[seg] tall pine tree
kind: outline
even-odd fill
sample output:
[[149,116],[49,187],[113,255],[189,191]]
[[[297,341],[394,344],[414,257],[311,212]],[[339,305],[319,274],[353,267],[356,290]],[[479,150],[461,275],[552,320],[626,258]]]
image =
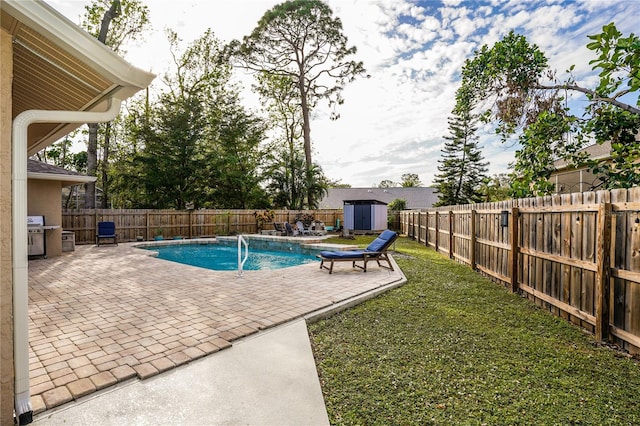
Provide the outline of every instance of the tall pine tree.
[[454,111],[454,115],[448,119],[450,136],[443,136],[446,140],[442,153],[442,158],[438,167],[439,172],[434,179],[435,186],[440,198],[436,206],[468,204],[482,201],[481,183],[486,179],[487,167],[488,163],[484,161],[478,143],[476,122],[477,118],[468,111]]

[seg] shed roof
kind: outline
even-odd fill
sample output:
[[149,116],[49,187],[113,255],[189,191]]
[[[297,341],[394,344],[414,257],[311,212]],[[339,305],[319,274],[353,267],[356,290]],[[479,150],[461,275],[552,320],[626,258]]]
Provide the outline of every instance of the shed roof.
[[342,209],[345,200],[359,200],[357,201],[376,200],[388,204],[397,199],[402,199],[406,201],[408,209],[422,209],[431,208],[438,200],[438,196],[435,192],[435,189],[430,187],[393,187],[389,188],[330,188],[327,195],[320,202],[319,207],[325,209]]
[[378,200],[368,199],[364,199],[366,200],[343,200],[344,205],[345,204],[374,204],[387,205],[388,203]]

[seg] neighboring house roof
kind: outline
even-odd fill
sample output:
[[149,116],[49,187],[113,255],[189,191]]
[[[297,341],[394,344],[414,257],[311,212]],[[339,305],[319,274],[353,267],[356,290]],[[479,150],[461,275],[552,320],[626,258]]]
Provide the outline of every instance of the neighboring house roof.
[[[601,144],[596,144],[586,147],[579,151],[580,152],[587,153],[590,159],[596,160],[609,158],[611,154],[611,145],[610,140]],[[554,165],[557,170],[562,170],[571,167],[564,159],[554,161]]]
[[28,179],[47,180],[58,181],[62,182],[63,186],[68,186],[86,183],[96,181],[96,177],[85,175],[39,161],[31,159],[27,159],[27,175]]
[[392,187],[390,188],[330,188],[327,195],[320,201],[319,208],[324,209],[339,209],[343,208],[345,200],[374,200],[381,201],[388,204],[397,199],[402,199],[406,201],[408,209],[418,209],[431,208],[438,200],[438,195],[435,194],[435,189],[428,187]]
[[[29,110],[92,111],[105,111],[109,98],[126,99],[150,84],[155,75],[132,66],[103,44],[41,0],[2,0],[1,15],[1,26],[13,36],[13,78],[12,119],[22,112]],[[28,142],[28,155],[32,155],[79,127],[82,124],[58,123],[34,123],[29,127]]]

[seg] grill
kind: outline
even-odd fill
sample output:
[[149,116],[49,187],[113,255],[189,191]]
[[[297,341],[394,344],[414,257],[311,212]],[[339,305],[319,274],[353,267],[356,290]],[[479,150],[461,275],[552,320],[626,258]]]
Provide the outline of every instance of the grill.
[[28,253],[29,257],[46,257],[45,230],[45,220],[44,216],[27,216],[28,234]]

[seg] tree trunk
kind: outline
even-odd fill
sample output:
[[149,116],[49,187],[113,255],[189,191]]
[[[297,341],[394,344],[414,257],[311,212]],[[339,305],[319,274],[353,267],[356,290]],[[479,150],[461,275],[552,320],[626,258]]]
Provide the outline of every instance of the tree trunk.
[[110,146],[111,124],[106,122],[104,141],[103,147],[102,170],[102,197],[101,208],[105,209],[109,208],[109,202],[108,167],[108,161],[110,150]]
[[303,135],[306,167],[305,174],[307,193],[307,206],[312,206],[313,202],[311,190],[311,186],[309,180],[311,174],[310,172],[312,168],[311,146],[310,133],[310,115],[303,78],[301,76],[299,83],[299,87],[301,99],[301,107],[303,118]]
[[[88,124],[89,130],[87,153],[87,174],[90,176],[97,176],[97,164],[98,124],[93,123]],[[110,9],[105,12],[101,25],[98,41],[105,43],[111,20],[119,16],[121,12],[119,0],[113,0]],[[95,208],[95,182],[90,182],[85,184],[85,208]]]
[[64,203],[64,207],[65,209],[69,209],[69,206],[74,192],[75,188],[76,187],[73,186],[69,187],[69,193],[66,198]]
[[[97,176],[97,145],[98,123],[92,123],[88,125],[89,130],[87,152],[87,175],[92,176]],[[85,185],[84,204],[84,208],[89,209],[95,208],[95,182],[87,182]]]
[[288,209],[296,209],[297,207],[298,191],[296,187],[296,167],[295,160],[296,156],[295,147],[295,123],[296,122],[292,121],[288,136],[287,136],[289,148],[289,156],[288,175],[285,171],[285,175],[289,181],[287,184],[289,187],[289,202]]

